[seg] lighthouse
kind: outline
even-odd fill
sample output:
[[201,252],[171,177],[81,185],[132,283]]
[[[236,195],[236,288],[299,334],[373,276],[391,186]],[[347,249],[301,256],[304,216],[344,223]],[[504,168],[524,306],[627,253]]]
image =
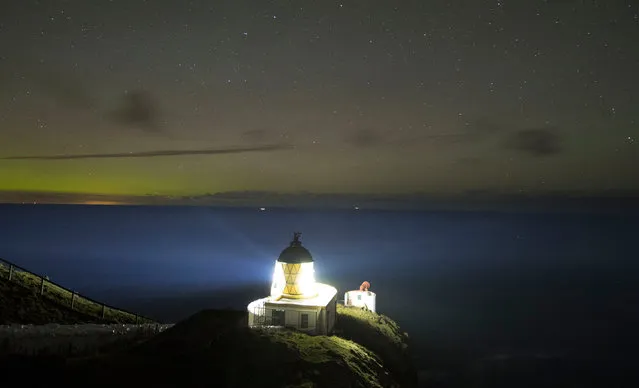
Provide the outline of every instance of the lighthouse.
[[272,279],[270,296],[253,301],[248,306],[248,323],[250,327],[288,327],[314,334],[331,334],[335,323],[337,290],[329,285],[316,282],[314,268],[314,261],[310,252],[301,244],[301,233],[296,232],[288,246],[283,249],[275,262]]

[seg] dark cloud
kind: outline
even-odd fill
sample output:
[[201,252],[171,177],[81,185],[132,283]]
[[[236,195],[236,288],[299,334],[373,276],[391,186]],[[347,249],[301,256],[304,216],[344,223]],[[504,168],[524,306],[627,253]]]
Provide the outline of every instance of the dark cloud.
[[562,142],[560,136],[555,128],[534,128],[528,129],[520,130],[508,137],[505,144],[508,148],[517,150],[523,153],[537,157],[548,156],[560,153],[562,150]]
[[188,150],[164,150],[140,152],[118,153],[88,154],[54,155],[45,156],[41,155],[29,156],[17,156],[0,158],[6,160],[61,160],[107,158],[142,158],[172,156],[197,155],[214,155],[259,152],[269,152],[285,150],[292,148],[290,145],[269,145],[268,146],[220,149]]
[[[18,74],[34,88],[53,99],[57,104],[76,109],[94,110],[97,106],[94,92],[86,81],[82,80],[78,74],[62,69],[54,63],[44,62],[32,56],[25,55],[16,59],[11,63],[14,67],[20,69]],[[106,113],[106,118],[121,125],[130,126],[135,126],[148,131],[159,131],[160,108],[149,92],[142,90],[134,90],[124,93],[119,102],[118,106],[114,111]],[[6,77],[5,71],[0,71],[0,84],[7,84],[15,79],[13,77]]]
[[156,131],[159,130],[159,113],[160,109],[155,101],[149,93],[145,91],[137,90],[139,91],[130,91],[125,94],[122,101],[121,107],[114,112],[112,116],[116,122],[126,125],[136,126],[146,130]]
[[[97,107],[93,92],[89,86],[75,74],[61,69],[54,64],[41,62],[29,56],[16,60],[26,81],[32,82],[34,87],[54,99],[56,103],[69,107],[79,109],[93,109]],[[107,114],[107,118],[119,124],[129,126],[135,126],[148,131],[156,131],[160,129],[159,122],[160,108],[149,92],[142,90],[134,90],[125,93],[122,97],[116,110]]]

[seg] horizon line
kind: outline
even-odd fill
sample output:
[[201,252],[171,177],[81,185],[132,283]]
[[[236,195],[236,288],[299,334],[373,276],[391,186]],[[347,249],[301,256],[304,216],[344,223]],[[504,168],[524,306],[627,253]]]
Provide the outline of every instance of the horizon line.
[[77,192],[42,190],[0,190],[0,197],[14,195],[44,196],[97,197],[124,198],[151,199],[183,199],[187,200],[200,199],[245,199],[256,200],[258,194],[264,195],[266,200],[270,196],[274,197],[341,198],[354,198],[375,200],[394,199],[427,200],[441,199],[448,200],[468,200],[524,198],[596,199],[615,198],[639,199],[639,191],[628,190],[593,192],[560,192],[496,192],[468,193],[464,192],[456,193],[435,193],[421,192],[391,193],[347,193],[330,192],[316,193],[307,191],[287,192],[282,192],[262,190],[234,190],[211,193],[187,194],[172,194],[152,193],[138,194]]

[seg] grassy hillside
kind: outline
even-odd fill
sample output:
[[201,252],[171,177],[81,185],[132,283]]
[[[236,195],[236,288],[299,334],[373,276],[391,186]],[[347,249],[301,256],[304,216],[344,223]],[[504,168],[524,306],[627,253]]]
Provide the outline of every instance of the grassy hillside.
[[[23,373],[29,381],[21,381],[27,384],[50,382],[61,383],[68,387],[81,386],[112,387],[117,386],[138,386],[142,384],[155,387],[198,386],[232,387],[360,387],[364,388],[387,387],[399,387],[374,353],[358,344],[335,336],[312,336],[289,330],[253,330],[246,327],[247,317],[245,312],[204,310],[142,344],[109,356],[67,360],[48,358],[44,362],[31,359],[32,365],[46,368],[46,377],[41,374]],[[21,359],[18,364],[26,373],[25,360]],[[6,370],[14,370],[15,365],[5,364]]]
[[417,374],[413,367],[408,345],[409,341],[407,334],[402,331],[396,322],[386,316],[358,308],[344,306],[338,303],[337,310],[336,334],[360,344],[378,355],[397,381],[404,387],[413,387],[417,385]]
[[9,263],[0,260],[0,307],[0,324],[43,324],[52,323],[65,324],[88,323],[153,323],[148,319],[104,305],[76,294],[40,276],[16,267],[11,268]]
[[[338,336],[311,336],[291,330],[252,330],[247,328],[247,312],[206,310],[194,315],[162,333],[140,343],[133,343],[106,355],[78,358],[48,356],[28,357],[5,357],[0,360],[0,373],[20,373],[22,386],[62,384],[68,387],[81,386],[138,386],[142,382],[146,385],[157,387],[192,386],[239,387],[247,386],[274,387],[360,387],[364,388],[409,387],[414,386],[413,373],[407,350],[407,339],[395,322],[387,317],[366,311],[339,306],[337,320]],[[114,322],[99,318],[76,306],[73,310],[64,299],[45,298],[37,288],[30,286],[37,282],[23,272],[9,281],[7,277],[0,277],[0,323],[61,324]]]
[[50,300],[42,297],[32,290],[14,282],[10,282],[5,278],[0,278],[0,324],[4,325],[11,324],[34,324],[39,325],[51,323],[67,324],[86,323],[100,323],[105,321],[98,318],[73,310],[69,307],[61,305]]

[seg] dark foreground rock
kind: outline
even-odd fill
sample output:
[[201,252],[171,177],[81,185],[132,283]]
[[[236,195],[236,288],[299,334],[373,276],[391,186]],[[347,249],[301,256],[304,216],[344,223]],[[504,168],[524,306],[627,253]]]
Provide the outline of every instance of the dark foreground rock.
[[157,387],[355,387],[403,387],[388,370],[380,357],[362,345],[337,336],[312,336],[289,330],[252,330],[246,327],[247,316],[245,312],[207,310],[196,314],[144,343],[110,355],[80,359],[41,358],[37,359],[6,359],[0,369],[0,373],[6,373],[17,368],[21,370],[20,386],[49,385],[108,387],[121,387],[143,385]]

